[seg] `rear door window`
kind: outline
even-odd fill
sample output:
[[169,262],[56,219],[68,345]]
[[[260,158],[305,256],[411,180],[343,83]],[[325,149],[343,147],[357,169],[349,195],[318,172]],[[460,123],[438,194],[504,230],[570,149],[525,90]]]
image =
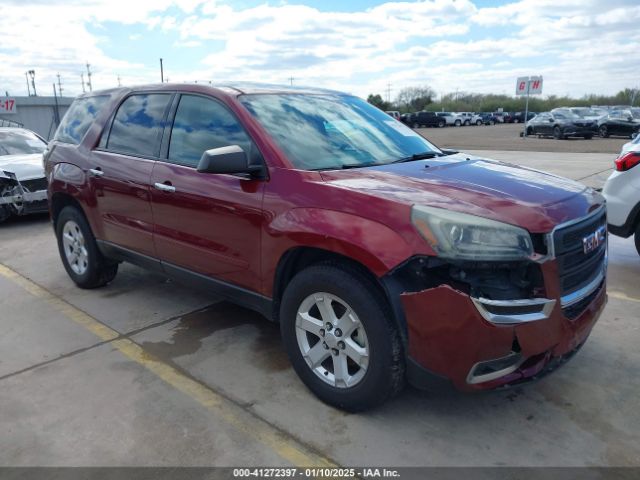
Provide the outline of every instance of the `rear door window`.
[[61,142],[75,144],[79,144],[98,114],[100,110],[109,98],[107,94],[98,96],[78,98],[74,101],[67,112],[64,116],[56,132],[54,139]]
[[157,157],[159,153],[160,140],[164,124],[166,111],[172,96],[171,94],[137,94],[129,96],[120,106],[115,116],[106,144],[106,150],[145,157]]
[[234,115],[225,107],[215,100],[193,95],[182,95],[177,109],[171,133],[168,156],[168,160],[173,163],[195,167],[206,150],[232,145],[240,145],[249,156],[251,149],[251,140]]

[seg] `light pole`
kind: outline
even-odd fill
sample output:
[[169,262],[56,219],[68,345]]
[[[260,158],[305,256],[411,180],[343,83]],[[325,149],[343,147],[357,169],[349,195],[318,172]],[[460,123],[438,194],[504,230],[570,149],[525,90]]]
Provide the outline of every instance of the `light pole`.
[[33,96],[37,96],[36,88],[35,83],[35,70],[29,70],[28,73],[31,78],[31,82],[33,89]]
[[28,72],[25,72],[25,76],[28,92],[28,96],[31,96],[30,85],[29,86]]

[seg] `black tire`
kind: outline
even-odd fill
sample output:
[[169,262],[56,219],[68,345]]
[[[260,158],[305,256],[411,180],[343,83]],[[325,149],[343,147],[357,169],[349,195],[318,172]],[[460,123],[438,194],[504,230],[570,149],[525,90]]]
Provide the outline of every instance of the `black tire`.
[[531,136],[534,135],[534,129],[532,127],[528,127],[527,130],[527,136]]
[[0,205],[0,224],[1,224],[8,220],[11,216],[11,211],[7,205]]
[[465,120],[464,125],[466,126],[470,126],[470,122],[469,120]]
[[483,120],[477,120],[476,122],[476,126],[481,126],[483,122],[481,121]]
[[517,118],[513,120],[513,123],[518,124],[519,122],[519,118],[518,120]]
[[604,138],[608,138],[609,137],[609,133],[608,129],[606,125],[603,125],[598,128],[599,133],[600,137]]
[[[56,234],[60,256],[66,271],[71,278],[80,288],[89,289],[97,288],[105,285],[114,279],[118,270],[118,263],[105,258],[98,249],[94,236],[84,214],[75,207],[71,206],[67,206],[59,213],[56,223]],[[80,274],[74,271],[69,263],[63,242],[63,235],[64,227],[69,222],[74,222],[78,227],[84,239],[84,246],[87,252],[87,266],[85,271]]]
[[437,124],[439,128],[441,128],[445,127],[446,122],[441,120],[441,121],[437,122],[439,123]]
[[[280,318],[282,339],[290,360],[296,372],[306,386],[325,403],[352,412],[370,409],[392,397],[402,390],[404,383],[404,374],[405,368],[401,340],[389,308],[378,288],[369,278],[354,267],[333,263],[324,263],[309,267],[297,274],[286,288],[281,302]],[[349,305],[359,319],[364,328],[369,346],[368,365],[363,377],[355,385],[348,387],[336,387],[324,381],[312,370],[303,357],[296,333],[296,321],[299,308],[308,297],[318,292],[325,292],[338,297]],[[333,361],[333,357],[329,356],[325,361]]]
[[639,255],[640,255],[640,223],[636,228],[634,236],[634,241],[636,249]]
[[559,126],[555,126],[553,130],[553,137],[558,140],[564,139],[564,135],[563,135],[561,130]]
[[454,125],[454,126],[459,127],[460,127],[462,123],[461,122],[460,120],[455,120]]
[[418,123],[415,123],[414,121],[412,128],[415,129],[419,128],[419,127]]

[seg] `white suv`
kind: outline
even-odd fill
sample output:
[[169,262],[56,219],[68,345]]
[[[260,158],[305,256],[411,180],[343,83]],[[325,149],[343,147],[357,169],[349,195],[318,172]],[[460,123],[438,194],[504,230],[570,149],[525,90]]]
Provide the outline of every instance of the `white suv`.
[[640,165],[640,134],[633,141],[624,145],[619,157],[615,161],[615,170],[606,182],[602,192],[607,201],[608,221],[609,233],[626,238],[634,234],[636,249],[640,255]]

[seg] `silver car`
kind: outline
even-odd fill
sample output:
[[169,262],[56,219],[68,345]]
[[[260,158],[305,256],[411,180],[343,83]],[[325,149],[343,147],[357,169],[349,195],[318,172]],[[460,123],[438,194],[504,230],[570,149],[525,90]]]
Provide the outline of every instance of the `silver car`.
[[0,132],[0,224],[13,215],[23,215],[33,213],[44,212],[48,211],[47,194],[47,185],[43,165],[43,153],[47,147],[47,143],[35,133],[27,129],[10,127],[1,127]]

